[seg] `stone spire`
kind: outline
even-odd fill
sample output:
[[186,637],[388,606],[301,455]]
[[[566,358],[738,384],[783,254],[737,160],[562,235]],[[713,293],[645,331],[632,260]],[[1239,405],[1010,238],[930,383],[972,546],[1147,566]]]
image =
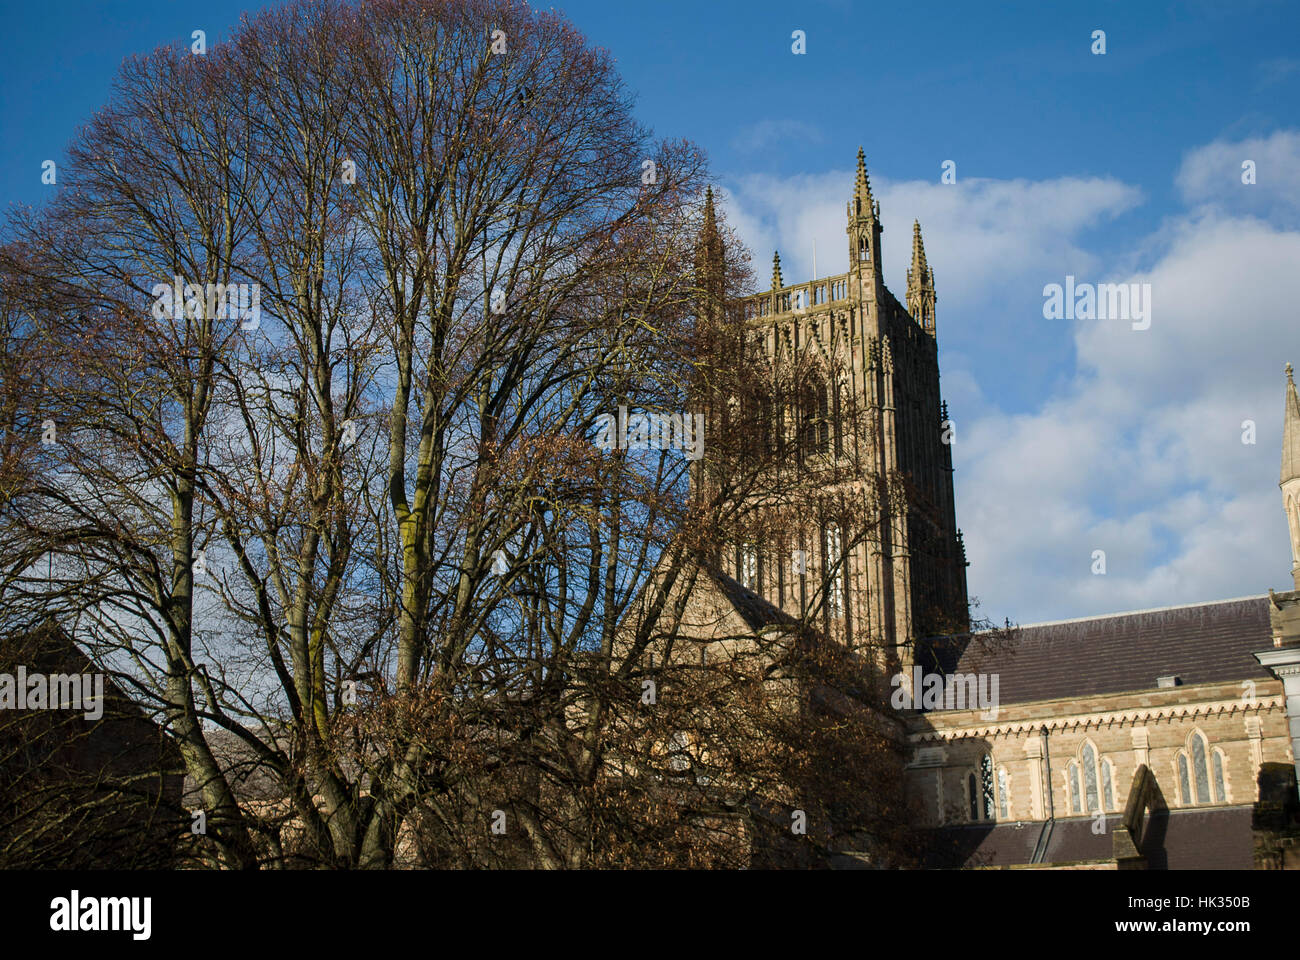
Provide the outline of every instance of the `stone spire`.
[[[912,259],[912,270],[916,275],[919,281],[927,271],[928,267],[925,254],[919,220],[914,220],[913,254]],[[913,275],[909,273],[909,286]]]
[[725,247],[717,226],[712,190],[710,186],[706,191],[702,226],[699,239],[696,263],[696,281],[702,295],[704,308],[707,313],[716,317],[721,317],[725,291]]
[[773,291],[780,289],[783,285],[779,255],[779,251],[774,252],[773,264],[772,287]]
[[1287,380],[1283,432],[1283,447],[1280,483],[1289,530],[1293,557],[1292,573],[1296,591],[1300,591],[1300,400],[1294,380],[1292,364],[1287,363],[1285,369]]
[[865,162],[864,150],[859,146],[857,157],[857,167],[853,194],[846,207],[847,220],[846,231],[849,238],[849,258],[851,271],[859,273],[859,280],[868,287],[866,295],[870,300],[881,296],[881,291],[874,288],[879,284],[882,266],[879,255],[879,238],[882,231],[878,216],[878,208],[873,199]]
[[712,188],[709,185],[706,190],[704,213],[704,222],[702,232],[702,236],[707,238],[716,235],[716,219]]
[[1300,400],[1293,376],[1293,366],[1287,362],[1285,369],[1287,380],[1283,434],[1283,451],[1281,471],[1281,484],[1300,479]]
[[935,303],[937,298],[935,292],[933,271],[929,268],[925,253],[919,221],[914,221],[914,229],[912,263],[907,275],[907,299],[908,309],[914,319],[932,336],[935,332]]
[[857,168],[853,198],[857,215],[873,216],[874,208],[869,180],[865,163],[864,149],[860,146],[857,155]]

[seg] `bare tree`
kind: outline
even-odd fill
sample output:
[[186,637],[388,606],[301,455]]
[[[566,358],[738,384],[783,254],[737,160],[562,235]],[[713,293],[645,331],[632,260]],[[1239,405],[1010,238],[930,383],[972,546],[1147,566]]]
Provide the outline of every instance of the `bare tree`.
[[[869,420],[846,399],[832,424],[813,379],[835,374],[798,355],[774,364],[752,339],[735,303],[751,284],[745,255],[705,195],[705,160],[692,144],[650,139],[610,61],[563,19],[509,0],[317,0],[256,15],[204,58],[167,48],[126,64],[115,96],[73,145],[65,190],[45,211],[16,219],[2,259],[6,349],[3,375],[3,618],[15,628],[52,612],[95,659],[117,671],[175,738],[210,829],[190,852],[218,866],[696,866],[819,861],[848,848],[894,863],[908,846],[892,724],[880,707],[879,671],[888,652],[837,646],[825,629],[832,596],[819,587],[798,616],[767,609],[763,629],[701,624],[691,611],[698,589],[740,589],[719,576],[719,551],[758,535],[789,539],[831,516],[851,544],[878,535],[883,503],[904,481],[871,474]],[[631,410],[659,439],[639,445],[609,433]],[[276,786],[272,798],[247,795],[249,768]],[[833,428],[839,457],[809,483]],[[46,419],[57,424],[55,443],[32,439]],[[661,691],[653,705],[641,701],[647,679]],[[812,825],[790,831],[793,809]]]

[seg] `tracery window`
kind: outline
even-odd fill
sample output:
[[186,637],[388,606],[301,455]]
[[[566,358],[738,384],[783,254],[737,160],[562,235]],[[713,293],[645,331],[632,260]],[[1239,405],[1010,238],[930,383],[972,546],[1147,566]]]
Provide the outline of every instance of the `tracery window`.
[[1224,772],[1224,758],[1222,750],[1216,747],[1211,751],[1204,733],[1197,729],[1189,734],[1186,747],[1177,754],[1176,762],[1180,803],[1184,805],[1223,803],[1227,800]]
[[826,384],[819,382],[809,386],[803,391],[801,407],[802,426],[801,437],[803,450],[807,454],[826,454],[830,448],[830,397]]
[[1095,813],[1101,811],[1111,811],[1115,809],[1113,782],[1114,770],[1110,760],[1100,758],[1094,744],[1089,740],[1085,740],[1075,758],[1071,759],[1067,767],[1070,795],[1070,806],[1073,813]]

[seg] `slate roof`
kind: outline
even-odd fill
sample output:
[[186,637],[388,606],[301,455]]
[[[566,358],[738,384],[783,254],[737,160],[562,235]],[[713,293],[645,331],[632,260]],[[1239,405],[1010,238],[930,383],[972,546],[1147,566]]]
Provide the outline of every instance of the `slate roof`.
[[716,570],[709,570],[707,576],[749,628],[757,632],[765,627],[780,624],[791,625],[797,623],[795,619],[765,599],[743,587],[738,581]]
[[[1224,807],[1180,809],[1154,813],[1148,823],[1142,849],[1150,869],[1254,869],[1251,806]],[[1040,821],[947,827],[936,831],[934,850],[927,867],[1003,867],[1030,863],[1042,826]],[[1055,821],[1044,862],[1059,864],[1112,859],[1113,853],[1113,831],[1121,817],[1109,815],[1105,834],[1093,833],[1094,817],[1073,817]]]
[[1268,597],[1261,596],[1019,627],[1008,642],[990,645],[985,634],[973,638],[941,638],[930,642],[931,663],[944,672],[999,674],[999,700],[1003,705],[1061,698],[1074,698],[1155,689],[1158,676],[1179,676],[1180,685],[1247,680],[1267,680],[1271,676],[1255,659],[1253,653],[1272,647]]

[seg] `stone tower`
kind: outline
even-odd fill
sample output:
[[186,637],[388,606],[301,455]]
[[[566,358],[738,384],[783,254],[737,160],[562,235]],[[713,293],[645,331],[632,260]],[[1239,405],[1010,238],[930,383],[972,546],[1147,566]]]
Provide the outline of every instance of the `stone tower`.
[[[722,550],[722,570],[776,606],[796,615],[809,611],[810,597],[821,597],[825,630],[857,649],[872,646],[885,669],[910,668],[916,639],[940,633],[960,632],[968,627],[964,548],[956,526],[948,414],[940,396],[933,274],[926,260],[919,224],[914,224],[912,268],[908,277],[908,307],[904,307],[883,284],[880,206],[873,198],[862,150],[847,210],[848,272],[789,285],[783,279],[779,255],[774,256],[770,290],[742,300],[745,337],[775,365],[801,354],[827,373],[814,401],[831,428],[812,432],[814,457],[801,456],[799,468],[811,489],[834,491],[835,462],[851,456],[879,479],[879,520],[868,534],[855,538],[831,523],[786,542],[744,544]],[[857,410],[853,428],[841,430],[841,410]],[[803,440],[807,412],[796,415],[795,433]],[[789,416],[778,429],[790,430]]]

